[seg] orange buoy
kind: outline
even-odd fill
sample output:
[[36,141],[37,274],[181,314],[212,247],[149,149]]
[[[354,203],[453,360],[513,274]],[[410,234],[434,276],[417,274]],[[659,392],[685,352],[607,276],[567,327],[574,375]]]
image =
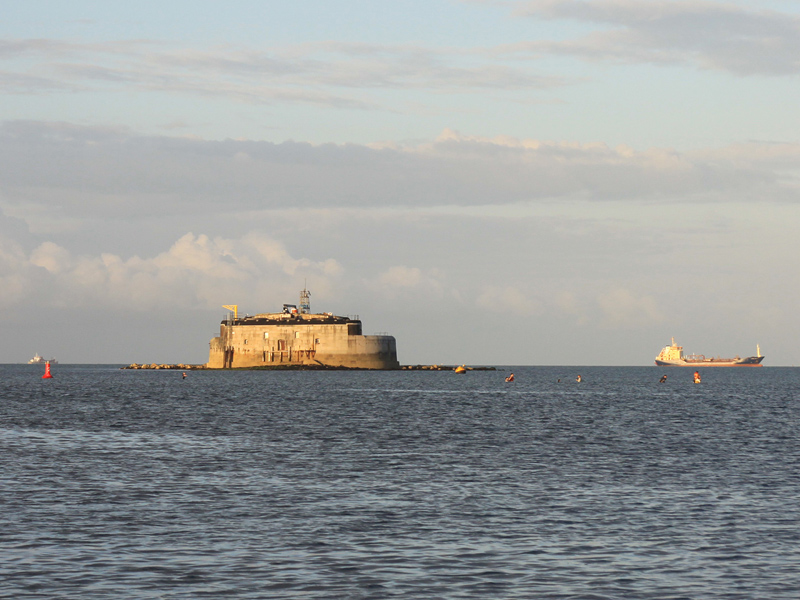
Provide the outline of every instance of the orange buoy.
[[52,378],[50,363],[48,360],[46,363],[46,367],[44,375],[41,377],[44,379],[48,378]]

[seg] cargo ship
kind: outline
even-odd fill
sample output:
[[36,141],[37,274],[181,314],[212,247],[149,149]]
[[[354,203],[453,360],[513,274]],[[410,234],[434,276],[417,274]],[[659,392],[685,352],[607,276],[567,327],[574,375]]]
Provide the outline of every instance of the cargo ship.
[[761,367],[761,363],[764,358],[761,354],[759,345],[757,343],[757,355],[748,357],[720,358],[708,358],[703,355],[697,354],[684,355],[682,346],[676,345],[673,338],[670,346],[665,346],[655,359],[655,365],[660,366],[711,367]]

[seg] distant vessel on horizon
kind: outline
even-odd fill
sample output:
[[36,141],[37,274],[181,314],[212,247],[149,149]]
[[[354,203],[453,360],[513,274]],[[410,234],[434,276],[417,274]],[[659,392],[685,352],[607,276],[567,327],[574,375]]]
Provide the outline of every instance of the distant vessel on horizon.
[[36,353],[34,357],[28,361],[28,364],[44,364],[49,362],[51,364],[58,364],[57,360],[53,358],[49,359],[45,359],[37,353]]
[[733,358],[708,358],[700,354],[692,354],[684,356],[683,351],[683,347],[676,345],[673,338],[670,346],[665,346],[655,359],[655,365],[660,366],[710,367],[761,367],[761,363],[764,358],[760,352],[760,347],[757,343],[757,355],[748,357],[740,358],[738,355]]

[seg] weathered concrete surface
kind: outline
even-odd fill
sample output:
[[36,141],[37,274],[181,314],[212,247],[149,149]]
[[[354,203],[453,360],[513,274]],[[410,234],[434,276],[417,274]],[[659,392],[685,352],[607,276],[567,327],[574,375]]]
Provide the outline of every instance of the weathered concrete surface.
[[[262,323],[247,323],[245,319],[222,322],[219,336],[210,341],[208,368],[216,369],[229,368],[249,368],[265,366],[316,365],[362,369],[399,369],[395,337],[387,335],[361,336],[361,321],[341,320],[334,322],[312,322],[325,320],[326,315],[305,315],[288,319],[281,319],[275,314],[276,322]],[[265,315],[263,320],[269,320],[274,315]]]

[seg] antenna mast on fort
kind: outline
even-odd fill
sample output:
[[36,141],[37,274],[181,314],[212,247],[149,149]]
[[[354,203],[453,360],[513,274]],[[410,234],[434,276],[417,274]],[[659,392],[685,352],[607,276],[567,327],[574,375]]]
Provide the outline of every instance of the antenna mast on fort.
[[299,313],[306,314],[310,312],[310,297],[311,293],[305,287],[300,293],[300,308]]

